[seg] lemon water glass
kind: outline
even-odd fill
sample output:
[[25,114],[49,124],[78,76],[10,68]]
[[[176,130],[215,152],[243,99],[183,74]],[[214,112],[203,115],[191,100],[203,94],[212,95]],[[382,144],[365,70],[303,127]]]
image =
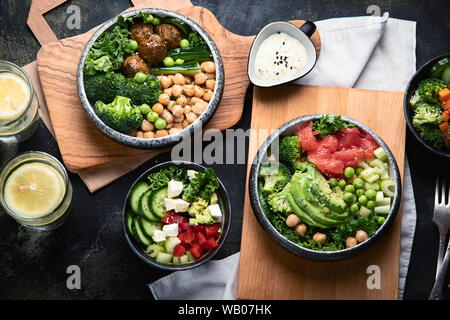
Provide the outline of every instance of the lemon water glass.
[[[72,197],[72,186],[68,178],[67,172],[62,164],[57,159],[52,156],[42,152],[36,152],[32,151],[21,154],[14,158],[5,165],[0,172],[0,205],[4,211],[22,225],[39,230],[49,230],[54,229],[62,225],[67,219],[70,213]],[[54,169],[52,172],[56,171],[60,176],[62,182],[61,199],[51,210],[43,215],[37,214],[34,218],[19,212],[17,208],[11,207],[6,199],[5,186],[10,176],[26,164],[42,164]]]
[[0,60],[0,75],[7,73],[13,74],[19,77],[23,80],[25,85],[29,90],[29,94],[24,111],[17,117],[10,119],[0,119],[0,142],[11,143],[20,142],[29,138],[35,131],[38,125],[39,116],[38,113],[38,102],[32,82],[24,70],[18,66],[10,62]]

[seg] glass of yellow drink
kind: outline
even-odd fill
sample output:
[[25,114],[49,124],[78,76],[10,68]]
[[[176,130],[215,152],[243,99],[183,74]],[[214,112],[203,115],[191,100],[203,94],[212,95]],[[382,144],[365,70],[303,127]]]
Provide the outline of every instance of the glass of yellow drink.
[[33,134],[37,127],[39,118],[38,111],[38,101],[34,91],[33,85],[30,79],[23,69],[12,63],[0,60],[0,142],[20,142],[28,138]]
[[50,230],[58,227],[66,221],[70,212],[72,196],[72,187],[66,171],[64,167],[57,159],[52,156],[42,152],[26,152],[14,158],[5,165],[0,172],[0,204],[4,211],[22,225],[40,230]]

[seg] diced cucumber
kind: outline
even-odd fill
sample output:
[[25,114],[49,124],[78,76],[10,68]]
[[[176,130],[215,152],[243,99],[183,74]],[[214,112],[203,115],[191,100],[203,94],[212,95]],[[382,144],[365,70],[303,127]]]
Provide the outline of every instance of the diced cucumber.
[[367,218],[372,212],[373,211],[364,206],[361,206],[359,211],[359,215],[363,217],[366,217]]
[[386,168],[384,163],[379,159],[373,159],[370,163],[370,164],[372,167],[377,168],[381,170],[381,172],[384,172]]
[[161,252],[165,252],[165,248],[162,246],[157,244],[153,244],[149,246],[149,248],[151,252],[150,256],[153,258],[154,258]]
[[195,259],[190,252],[191,251],[187,251],[186,254],[188,257],[188,261],[191,262],[195,260]]
[[389,197],[393,197],[395,194],[395,182],[391,180],[382,180],[380,184],[381,189],[386,196]]
[[176,256],[173,256],[172,261],[172,262],[174,265],[178,265],[182,263],[180,263],[180,258]]
[[376,173],[375,169],[371,167],[367,167],[361,172],[360,177],[367,181],[368,178],[374,175],[376,175]]
[[173,255],[169,253],[159,252],[156,258],[156,261],[160,263],[167,264],[171,263]]
[[152,192],[150,199],[151,211],[152,211],[154,215],[158,216],[159,218],[163,218],[165,214],[166,209],[165,208],[165,201],[164,199],[168,197],[168,188],[166,187]]
[[152,222],[141,216],[139,219],[142,231],[143,231],[146,236],[151,238],[153,236],[153,232],[156,230],[162,230],[162,223],[156,222]]
[[379,206],[390,206],[391,202],[391,198],[387,197],[384,198],[379,201],[376,201],[376,205]]
[[152,244],[152,240],[146,237],[142,231],[141,227],[140,226],[139,220],[136,216],[133,221],[133,233],[137,241],[138,241],[143,245],[146,247],[150,246]]
[[368,183],[368,182],[364,184],[364,189],[367,190],[372,189],[377,191],[380,190],[380,187],[378,183]]
[[370,167],[369,164],[368,165],[365,161],[361,161],[358,163],[358,167],[360,167],[364,169],[366,169]]
[[187,264],[189,262],[189,258],[187,254],[184,254],[184,255],[180,257],[180,264]]
[[139,211],[140,215],[149,220],[149,221],[158,222],[160,221],[160,218],[153,213],[150,207],[150,202],[151,198],[152,190],[146,190],[142,195],[139,200]]
[[217,193],[214,192],[211,196],[210,201],[210,203],[211,205],[219,203],[218,202],[218,198]]
[[130,193],[129,200],[129,204],[134,213],[137,214],[139,213],[139,200],[142,195],[149,189],[149,184],[145,182],[140,182],[135,185]]
[[387,159],[387,155],[385,151],[382,147],[380,147],[375,150],[374,151],[375,156],[380,160],[382,161],[386,161]]
[[377,214],[384,215],[389,214],[390,210],[390,205],[386,205],[384,206],[379,206],[374,208],[375,213]]
[[373,183],[380,179],[380,176],[377,174],[373,175],[372,175],[366,178],[366,181],[369,183]]
[[133,226],[134,214],[132,210],[130,209],[128,209],[125,216],[125,225],[127,230],[130,235],[133,235]]
[[388,172],[386,171],[385,171],[381,174],[380,178],[383,180],[386,180],[391,178]]
[[171,253],[173,253],[174,247],[180,243],[181,243],[181,240],[176,237],[168,237],[165,242],[165,246],[166,252]]
[[375,199],[377,203],[383,200],[384,196],[383,192],[382,191],[378,191],[376,195],[376,199]]

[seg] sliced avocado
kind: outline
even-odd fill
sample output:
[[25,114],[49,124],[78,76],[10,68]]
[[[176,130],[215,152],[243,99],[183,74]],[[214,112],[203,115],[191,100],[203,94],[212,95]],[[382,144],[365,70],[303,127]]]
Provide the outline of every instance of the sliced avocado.
[[347,205],[343,198],[341,194],[334,193],[330,188],[327,181],[323,176],[316,168],[312,168],[307,171],[312,174],[312,180],[309,189],[318,200],[321,203],[326,207],[330,208],[330,210],[338,213],[342,213],[346,210]]
[[290,193],[287,193],[286,197],[290,205],[294,212],[303,222],[312,227],[315,227],[326,228],[325,226],[315,221],[305,212],[301,209],[299,208],[294,199]]

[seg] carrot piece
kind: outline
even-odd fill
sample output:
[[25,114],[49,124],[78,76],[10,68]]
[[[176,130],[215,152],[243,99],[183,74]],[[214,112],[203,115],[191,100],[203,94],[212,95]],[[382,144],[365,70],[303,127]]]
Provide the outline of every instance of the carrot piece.
[[442,108],[450,113],[450,100],[448,101],[446,101],[442,102],[441,106]]
[[443,119],[444,122],[448,121],[450,118],[450,113],[449,115],[448,111],[444,110],[442,113]]
[[442,133],[443,132],[447,129],[447,128],[449,124],[447,123],[449,122],[444,122],[440,124],[439,127]]
[[448,88],[444,88],[439,91],[438,96],[440,101],[443,102],[449,99],[450,97],[450,90]]

